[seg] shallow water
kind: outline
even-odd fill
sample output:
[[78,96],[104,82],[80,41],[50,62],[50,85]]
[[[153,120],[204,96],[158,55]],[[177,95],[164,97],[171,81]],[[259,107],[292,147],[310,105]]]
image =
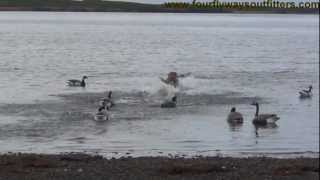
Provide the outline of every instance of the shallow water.
[[[319,67],[319,24],[317,15],[257,15],[223,14],[178,14],[114,13],[71,13],[37,12],[0,12],[0,151],[54,153],[75,151],[80,152],[97,153],[109,156],[131,155],[135,156],[176,154],[191,155],[225,155],[284,154],[296,156],[315,154],[319,154]],[[182,79],[178,94],[178,107],[174,109],[162,109],[158,107],[165,98],[158,92],[166,88],[159,80],[158,76],[164,76],[169,70],[184,73],[191,72],[191,76]],[[106,90],[113,90],[116,106],[111,110],[112,118],[110,122],[100,123],[93,121],[93,116],[96,111],[99,99],[106,96]],[[251,123],[256,107],[248,105],[255,100],[261,102],[261,112],[277,113],[280,118],[276,125],[257,129]],[[239,111],[243,113],[245,120],[242,126],[231,126],[225,120],[232,106],[236,106]],[[84,75],[89,76],[87,88],[67,87],[65,83],[68,78],[80,78]],[[301,100],[298,97],[298,91],[305,88],[311,84],[315,87],[312,99]]]

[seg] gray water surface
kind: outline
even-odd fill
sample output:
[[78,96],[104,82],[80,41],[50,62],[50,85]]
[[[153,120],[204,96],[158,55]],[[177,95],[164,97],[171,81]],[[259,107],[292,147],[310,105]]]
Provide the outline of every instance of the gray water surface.
[[[107,156],[131,155],[135,156],[176,154],[195,155],[220,155],[289,154],[294,156],[319,154],[319,22],[317,16],[309,15],[182,14],[114,13],[11,12],[0,12],[0,152],[34,152],[41,153],[80,152],[97,153]],[[164,77],[170,70],[184,73],[191,72],[191,76],[181,79],[181,85],[178,90],[178,107],[174,109],[159,109],[163,97],[158,94],[166,88],[159,80],[159,76]],[[99,123],[92,120],[97,108],[99,99],[105,96],[107,90],[113,90],[116,106],[111,112],[113,117],[109,122]],[[249,104],[253,101],[259,101],[261,105],[261,112],[277,114],[281,118],[276,125],[257,129],[251,122],[255,112],[255,107]],[[245,118],[244,124],[239,126],[231,126],[225,120],[232,106],[236,106]],[[74,78],[80,79],[84,75],[89,76],[87,88],[66,87],[65,81]],[[298,97],[298,91],[305,88],[311,84],[315,87],[312,99],[301,100]]]

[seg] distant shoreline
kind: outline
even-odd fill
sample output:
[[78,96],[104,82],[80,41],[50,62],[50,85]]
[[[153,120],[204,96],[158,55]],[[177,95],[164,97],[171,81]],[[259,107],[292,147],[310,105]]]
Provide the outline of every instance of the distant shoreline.
[[162,13],[232,13],[255,14],[319,14],[319,9],[297,8],[249,8],[245,9],[235,8],[182,8],[167,8],[160,4],[146,4],[129,2],[115,1],[100,1],[96,0],[84,1],[79,2],[68,0],[59,0],[55,1],[51,0],[34,0],[31,2],[27,0],[0,0],[0,11],[38,11],[71,12],[121,12]]
[[316,12],[312,12],[308,11],[304,12],[298,11],[287,11],[283,10],[269,11],[253,11],[231,10],[211,10],[213,11],[205,10],[161,10],[157,11],[141,10],[138,11],[134,10],[109,10],[105,11],[90,9],[79,9],[73,10],[69,9],[49,8],[35,8],[37,9],[26,7],[0,7],[0,12],[9,12],[20,11],[47,12],[108,12],[129,13],[174,13],[193,14],[191,13],[200,14],[200,13],[207,14],[222,14],[220,13],[229,14],[297,14],[308,15],[306,14],[313,15],[317,15],[320,13]]

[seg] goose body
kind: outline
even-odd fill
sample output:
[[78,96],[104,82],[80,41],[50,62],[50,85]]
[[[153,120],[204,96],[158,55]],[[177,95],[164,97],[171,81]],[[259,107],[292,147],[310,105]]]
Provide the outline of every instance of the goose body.
[[255,116],[253,120],[253,124],[257,125],[261,125],[274,124],[277,120],[281,119],[275,114],[259,114],[259,104],[257,102],[253,102],[255,103],[250,104],[256,106],[256,111]]
[[176,96],[175,96],[170,100],[171,101],[167,100],[163,103],[161,104],[161,108],[175,108],[177,103]]
[[237,112],[236,113],[236,109],[237,108],[233,107],[227,118],[227,121],[231,123],[243,123],[243,117],[241,113]]
[[255,124],[259,124],[263,125],[270,124],[274,124],[277,120],[281,119],[275,114],[261,114],[259,115],[254,117],[253,122]]
[[83,80],[71,79],[67,81],[68,86],[79,87],[85,87],[86,86],[85,79],[89,78],[87,76],[83,76],[82,79]]
[[94,120],[97,121],[101,122],[102,121],[106,121],[110,119],[110,115],[108,111],[108,109],[104,108],[99,108],[99,109],[95,116],[94,115]]
[[303,90],[299,92],[300,99],[301,98],[310,98],[312,95],[312,85],[311,87],[310,85],[308,90]]

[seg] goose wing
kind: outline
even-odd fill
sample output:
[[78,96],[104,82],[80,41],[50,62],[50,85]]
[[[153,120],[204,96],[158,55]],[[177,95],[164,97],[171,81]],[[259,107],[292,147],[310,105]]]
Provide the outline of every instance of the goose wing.
[[70,83],[81,83],[81,81],[76,79],[71,79],[66,82]]
[[257,120],[262,121],[267,121],[268,123],[272,123],[280,119],[276,114],[260,114],[257,119]]
[[300,97],[300,98],[304,98],[311,97],[311,93],[307,92],[309,93],[305,92],[301,91],[300,93],[299,91]]
[[305,96],[309,93],[302,91],[301,91],[298,93],[302,96]]
[[81,86],[81,81],[79,80],[73,79],[71,79],[67,81],[67,84],[70,86]]

